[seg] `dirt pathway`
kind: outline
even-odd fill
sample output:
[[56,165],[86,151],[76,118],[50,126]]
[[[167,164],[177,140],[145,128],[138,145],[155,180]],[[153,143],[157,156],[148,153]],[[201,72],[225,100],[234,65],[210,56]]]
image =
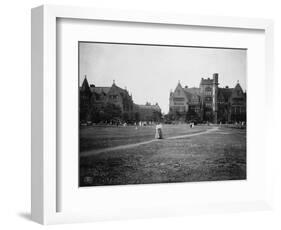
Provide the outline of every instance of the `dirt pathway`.
[[105,152],[107,152],[124,149],[132,148],[147,144],[153,143],[154,142],[167,140],[171,140],[196,136],[213,132],[218,130],[220,128],[216,127],[214,127],[205,131],[194,133],[183,135],[176,136],[170,137],[163,139],[154,139],[147,141],[131,144],[124,145],[106,148],[97,150],[93,150],[82,152],[80,154],[81,157],[83,157],[95,155]]

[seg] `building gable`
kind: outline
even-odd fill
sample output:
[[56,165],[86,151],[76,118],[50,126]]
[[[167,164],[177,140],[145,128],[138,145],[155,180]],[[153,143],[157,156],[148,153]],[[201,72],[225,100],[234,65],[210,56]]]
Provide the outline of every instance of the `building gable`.
[[232,92],[232,98],[237,98],[244,97],[244,94],[242,88],[238,82]]
[[80,91],[87,94],[87,93],[90,94],[91,93],[89,84],[87,80],[86,75],[84,79],[84,80],[81,87],[80,86]]
[[189,99],[189,97],[187,93],[182,87],[180,83],[181,82],[179,82],[173,94],[173,97],[174,101],[188,101]]

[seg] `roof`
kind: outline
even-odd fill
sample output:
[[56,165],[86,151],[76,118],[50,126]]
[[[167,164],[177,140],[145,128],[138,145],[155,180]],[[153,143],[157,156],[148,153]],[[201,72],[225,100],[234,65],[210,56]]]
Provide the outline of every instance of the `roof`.
[[225,100],[226,101],[228,101],[232,94],[234,88],[218,88],[218,92],[219,94],[221,93]]
[[83,91],[86,91],[90,89],[86,76],[83,81],[82,86],[79,88]]
[[97,87],[91,86],[90,89],[92,93],[96,93],[99,94],[103,93],[107,94],[109,91],[111,87]]
[[146,109],[157,110],[161,110],[161,109],[158,104],[152,105],[140,105],[136,104],[136,106],[137,106],[141,109]]
[[110,89],[116,92],[117,90],[120,94],[121,92],[124,93],[128,93],[126,89],[123,89],[118,86],[117,86],[114,82],[110,88],[109,86]]
[[192,100],[192,96],[195,96],[193,95],[197,96],[198,99],[200,96],[200,89],[195,87],[188,88],[184,87],[186,88],[183,88],[186,96],[189,100]]
[[200,88],[192,87],[190,88],[184,88],[184,91],[189,93],[192,94],[200,95]]
[[236,90],[240,90],[243,91],[241,85],[238,83],[240,82],[238,82],[235,87],[234,89]]

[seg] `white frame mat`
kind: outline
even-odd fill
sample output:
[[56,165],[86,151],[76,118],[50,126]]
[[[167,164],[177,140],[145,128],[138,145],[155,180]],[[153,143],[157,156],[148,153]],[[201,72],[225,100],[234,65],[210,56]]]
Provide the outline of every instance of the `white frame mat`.
[[[81,19],[114,22],[150,23],[161,26],[192,26],[233,29],[260,30],[264,31],[265,41],[265,58],[264,91],[265,104],[268,110],[272,111],[275,104],[274,94],[273,55],[273,21],[265,19],[254,19],[225,17],[181,15],[145,12],[125,11],[117,11],[86,8],[45,5],[32,9],[32,53],[32,132],[32,184],[31,193],[32,202],[31,206],[32,220],[42,224],[52,224],[130,218],[154,217],[221,212],[249,211],[271,209],[273,204],[272,198],[273,188],[272,170],[273,152],[271,141],[271,126],[265,128],[265,143],[258,143],[264,151],[266,163],[264,179],[266,183],[265,194],[261,199],[254,201],[237,200],[232,202],[199,203],[191,206],[171,202],[167,202],[164,206],[141,208],[137,206],[133,209],[126,208],[119,212],[114,213],[105,211],[99,212],[95,209],[91,211],[88,207],[82,212],[68,212],[59,209],[58,205],[61,193],[57,193],[62,183],[57,176],[59,169],[57,153],[58,149],[57,136],[57,94],[59,89],[57,85],[57,19],[66,19],[77,20]],[[137,186],[129,186],[127,190],[128,194],[135,189],[141,188],[142,184]],[[270,122],[272,118],[272,113],[265,113],[265,119]],[[119,187],[109,189],[112,194]],[[164,191],[168,185],[158,187]]]

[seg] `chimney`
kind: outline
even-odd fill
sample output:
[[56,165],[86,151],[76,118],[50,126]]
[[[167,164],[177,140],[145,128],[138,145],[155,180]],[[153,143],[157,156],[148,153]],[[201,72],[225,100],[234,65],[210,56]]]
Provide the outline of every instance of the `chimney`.
[[214,73],[213,76],[213,82],[216,84],[218,84],[218,73]]
[[212,97],[213,101],[213,122],[216,124],[218,122],[217,117],[218,105],[217,101],[218,91],[218,73],[214,73],[213,76],[213,99]]

